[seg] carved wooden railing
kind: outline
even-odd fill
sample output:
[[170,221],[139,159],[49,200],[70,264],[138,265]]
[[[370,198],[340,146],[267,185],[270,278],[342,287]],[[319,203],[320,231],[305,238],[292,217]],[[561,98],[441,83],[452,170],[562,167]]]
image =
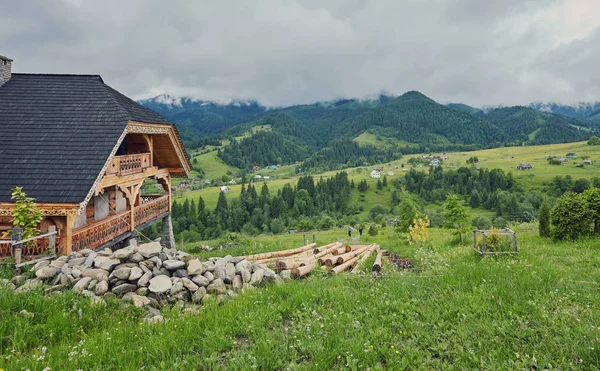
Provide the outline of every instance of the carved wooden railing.
[[79,251],[85,248],[94,249],[131,230],[129,222],[130,216],[130,211],[124,211],[119,214],[111,216],[98,222],[79,228],[73,230],[73,236],[72,251]]
[[142,195],[142,204],[136,207],[134,211],[134,219],[136,227],[153,219],[164,213],[169,211],[169,195]]
[[[21,257],[25,259],[46,255],[50,253],[54,253],[54,250],[60,243],[61,238],[57,234],[54,229],[52,233],[55,235],[53,237],[54,241],[50,252],[50,238],[46,237],[48,233],[40,235],[41,238],[36,238],[21,245]],[[12,257],[13,252],[11,240],[3,238],[0,241],[0,259]]]
[[118,176],[130,175],[132,174],[141,173],[145,169],[152,166],[152,158],[150,153],[143,153],[139,154],[135,154],[119,156],[114,156],[112,159],[106,172],[106,174],[115,174]]

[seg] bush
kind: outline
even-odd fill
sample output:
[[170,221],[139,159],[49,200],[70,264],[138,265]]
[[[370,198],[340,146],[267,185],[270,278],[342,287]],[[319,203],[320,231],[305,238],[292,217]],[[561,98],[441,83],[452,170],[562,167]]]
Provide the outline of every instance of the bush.
[[371,220],[375,220],[379,215],[383,215],[387,213],[388,210],[383,206],[379,204],[376,205],[370,209],[369,213],[369,217]]
[[492,223],[495,228],[502,229],[507,228],[508,224],[508,223],[504,218],[500,217],[495,217],[497,218],[494,218]]
[[582,194],[577,194],[569,192],[557,199],[556,204],[551,212],[551,223],[553,227],[551,234],[555,240],[574,240],[591,234],[592,230],[592,219],[588,202]]
[[335,222],[332,218],[328,216],[324,216],[321,220],[319,224],[320,229],[325,230],[327,230],[333,228],[335,224]]
[[374,225],[371,225],[368,231],[368,234],[371,236],[376,236],[378,234],[378,230],[377,225],[373,224]]
[[314,225],[310,219],[306,218],[303,218],[299,220],[297,224],[297,229],[301,231],[308,231],[314,229]]
[[269,227],[270,231],[275,234],[278,234],[283,232],[284,230],[284,225],[282,221],[280,219],[276,218],[272,220],[271,221]]
[[545,199],[540,207],[539,212],[539,235],[542,237],[550,237],[550,207],[547,201]]
[[491,228],[492,224],[490,220],[488,218],[481,216],[477,216],[471,220],[474,227],[481,230],[486,230]]

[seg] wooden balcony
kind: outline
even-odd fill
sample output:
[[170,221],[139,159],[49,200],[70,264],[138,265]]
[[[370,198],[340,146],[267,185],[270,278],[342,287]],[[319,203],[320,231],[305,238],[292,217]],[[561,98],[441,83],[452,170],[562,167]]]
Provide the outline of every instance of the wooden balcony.
[[103,245],[123,235],[132,231],[134,227],[137,227],[156,218],[162,214],[169,212],[169,194],[163,195],[154,195],[142,196],[142,204],[134,208],[134,226],[131,226],[131,210],[126,210],[89,225],[79,228],[73,230],[72,251],[79,251],[85,248],[94,249]]
[[118,176],[122,176],[141,173],[147,168],[152,167],[152,157],[151,153],[141,153],[139,154],[133,154],[113,157],[106,172],[107,176],[113,174]]

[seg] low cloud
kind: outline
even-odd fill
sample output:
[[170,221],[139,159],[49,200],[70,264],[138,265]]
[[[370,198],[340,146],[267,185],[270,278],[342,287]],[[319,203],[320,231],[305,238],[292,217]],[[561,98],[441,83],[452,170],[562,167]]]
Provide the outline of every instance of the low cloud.
[[347,97],[362,98],[384,92],[400,94],[408,90],[418,90],[442,102],[462,102],[473,105],[524,104],[534,101],[576,102],[600,100],[600,76],[597,72],[597,62],[600,58],[600,3],[595,0],[557,0],[488,2],[477,0],[274,0],[167,2],[163,1],[102,1],[58,0],[53,2],[39,1],[7,2],[0,13],[0,53],[15,59],[15,72],[80,73],[101,74],[108,84],[134,98],[145,98],[161,94],[216,101],[255,100],[270,106],[290,105]]

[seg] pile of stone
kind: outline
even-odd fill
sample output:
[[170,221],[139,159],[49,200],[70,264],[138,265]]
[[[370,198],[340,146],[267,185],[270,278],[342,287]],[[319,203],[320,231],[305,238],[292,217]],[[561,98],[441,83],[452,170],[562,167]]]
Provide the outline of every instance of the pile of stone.
[[49,261],[40,261],[32,268],[37,278],[24,281],[22,277],[16,277],[15,282],[22,285],[16,288],[16,292],[25,292],[46,283],[48,292],[70,289],[99,301],[102,297],[113,296],[121,297],[137,306],[159,308],[165,305],[182,302],[204,303],[209,300],[223,301],[235,296],[239,293],[265,284],[282,282],[283,278],[272,270],[263,265],[248,261],[241,257],[212,258],[204,262],[184,252],[161,247],[159,241],[137,246],[131,245],[113,252],[109,249],[97,252],[90,250],[84,250]]

